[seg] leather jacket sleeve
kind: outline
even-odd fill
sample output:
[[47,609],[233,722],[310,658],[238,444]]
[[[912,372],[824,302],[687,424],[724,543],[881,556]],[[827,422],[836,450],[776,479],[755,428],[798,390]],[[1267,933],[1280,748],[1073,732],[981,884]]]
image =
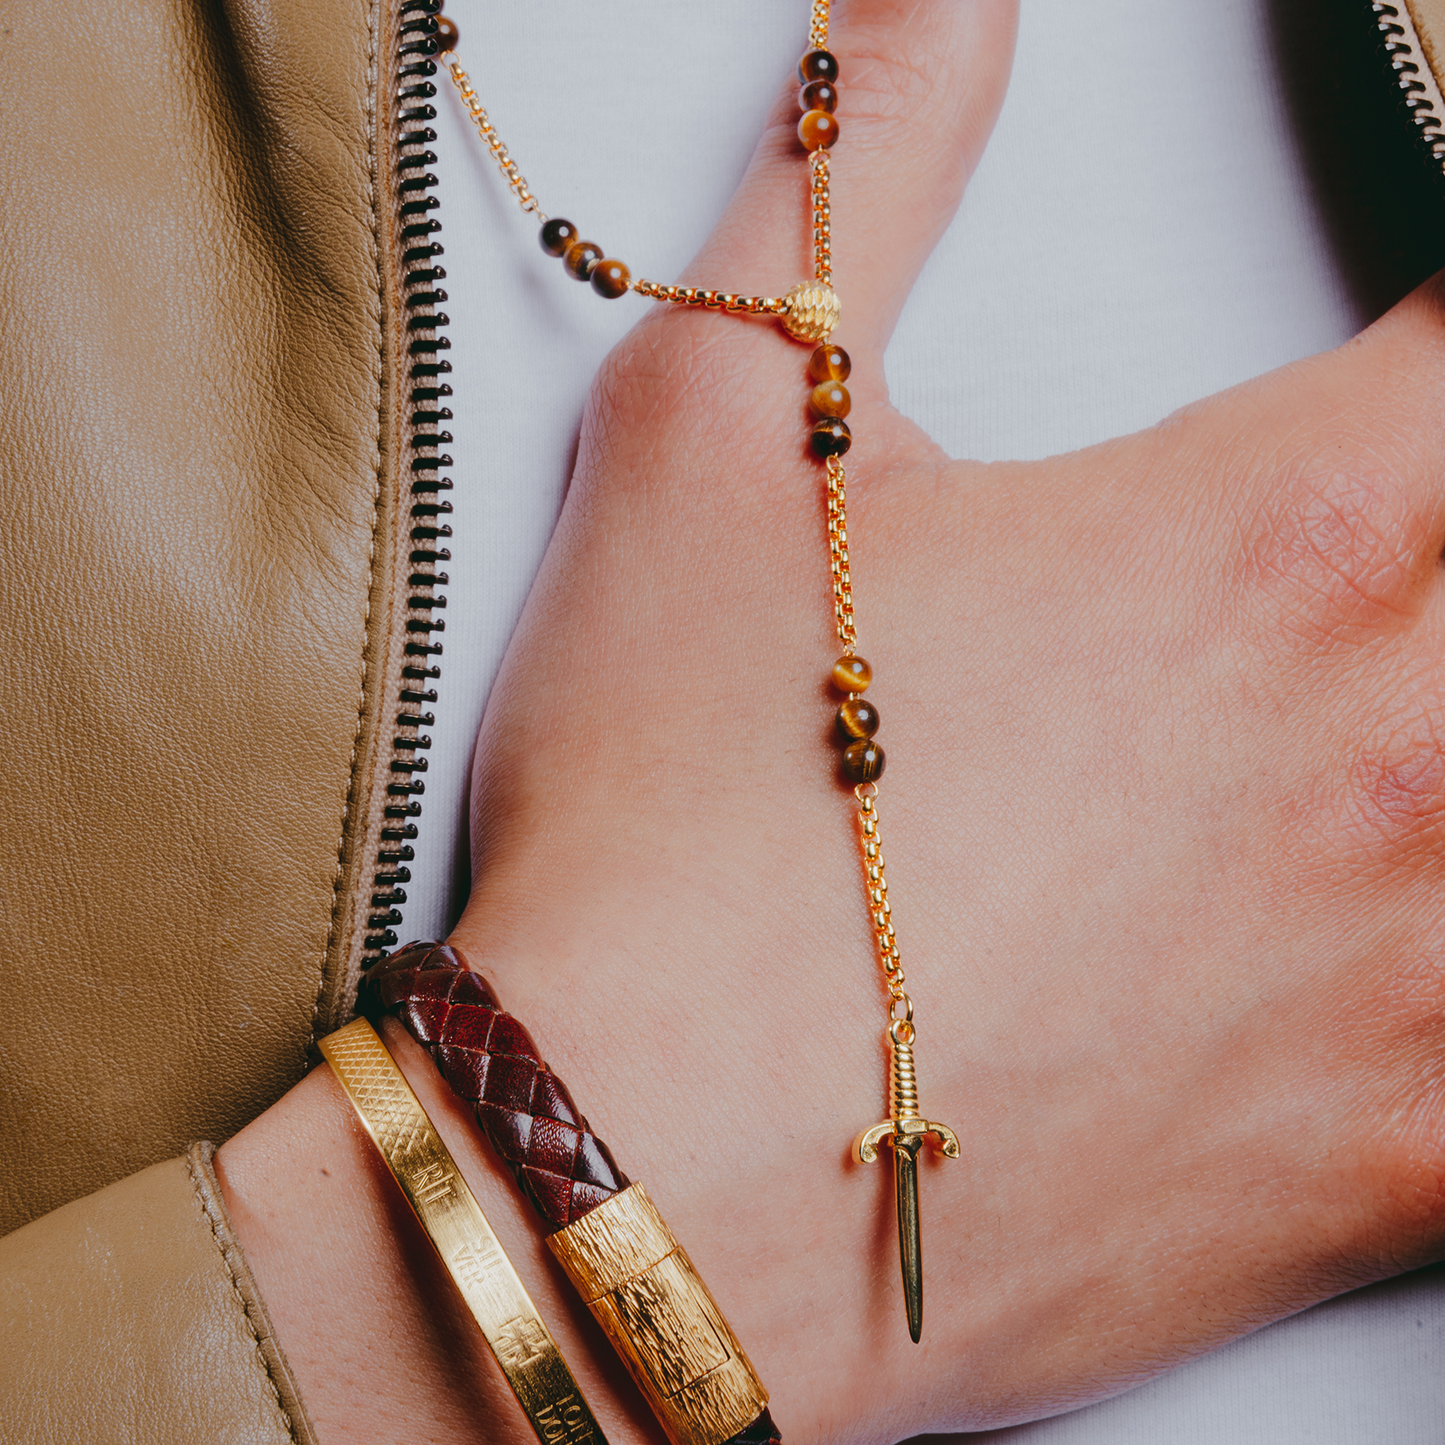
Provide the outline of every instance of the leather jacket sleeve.
[[278,1441],[310,1438],[231,1234],[203,1150],[175,1159],[191,1138],[228,1138],[299,1079],[315,1032],[337,1026],[350,1008],[347,942],[371,900],[353,856],[355,829],[375,809],[356,781],[368,738],[390,723],[377,712],[378,629],[395,623],[377,595],[392,493],[382,401],[391,309],[379,263],[375,128],[378,27],[396,10],[376,0],[80,0],[68,7],[8,6],[0,45],[0,706],[10,744],[0,776],[4,1009],[0,1037],[0,1239],[0,1434],[6,1441]]
[[194,1138],[227,1139],[300,1079],[315,1025],[334,1028],[346,1005],[332,957],[366,673],[379,466],[380,301],[372,181],[372,6],[312,0],[82,0],[63,15],[41,6],[9,7],[0,41],[0,587],[0,708],[11,743],[0,771],[0,837],[13,865],[0,891],[7,1007],[0,1021],[0,1231],[179,1152]]
[[263,1306],[228,1226],[206,1145],[194,1145],[185,1158],[165,1162],[52,1212],[0,1240],[0,1436],[11,1445],[49,1445],[62,1441],[100,1445],[142,1440],[162,1445],[311,1445],[314,1439]]

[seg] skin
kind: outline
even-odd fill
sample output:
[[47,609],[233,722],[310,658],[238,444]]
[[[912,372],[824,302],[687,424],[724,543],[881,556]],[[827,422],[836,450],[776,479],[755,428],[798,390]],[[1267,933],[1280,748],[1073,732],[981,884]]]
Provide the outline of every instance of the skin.
[[[927,1314],[919,1348],[903,1326],[888,1166],[851,1163],[850,1139],[887,1112],[883,990],[870,947],[851,796],[834,778],[831,610],[820,466],[804,452],[805,353],[772,326],[655,307],[608,361],[593,391],[565,512],[488,707],[474,773],[475,892],[456,935],[684,1241],[767,1384],[788,1441],[877,1440],[1016,1422],[1099,1398],[1284,1314],[1444,1254],[1445,848],[1445,406],[1445,290],[1432,281],[1351,344],[1190,407],[1147,432],[1038,464],[953,462],[889,406],[880,358],[900,306],[978,159],[1004,90],[1016,16],[1008,0],[861,0],[839,16],[832,41],[844,74],[836,251],[854,396],[849,519],[860,635],[890,761],[879,799],[896,918],[917,1019],[922,1111],[960,1132],[963,1160],[921,1162]],[[323,1440],[504,1440],[526,1429],[325,1069],[319,1069],[217,1156],[238,1229]],[[639,1400],[549,1262],[535,1226],[419,1051],[391,1036],[613,1438],[657,1437]],[[803,270],[791,88],[739,194],[686,280],[766,291]]]

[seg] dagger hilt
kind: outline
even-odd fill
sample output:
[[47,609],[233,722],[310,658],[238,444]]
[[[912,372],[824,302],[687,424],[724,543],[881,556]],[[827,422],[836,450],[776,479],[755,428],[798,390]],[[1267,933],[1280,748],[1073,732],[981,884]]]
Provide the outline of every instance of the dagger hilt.
[[893,1019],[886,1034],[891,1050],[890,1101],[891,1118],[866,1130],[855,1142],[854,1155],[862,1163],[876,1162],[878,1145],[886,1139],[898,1146],[901,1141],[908,1141],[906,1147],[916,1151],[927,1136],[933,1135],[945,1157],[959,1158],[961,1151],[956,1134],[946,1125],[926,1120],[919,1111],[916,1072],[912,1045],[916,1036],[911,1019]]
[[920,1118],[916,1073],[912,1045],[915,1035],[912,1023],[905,1020],[894,1020],[888,1031],[891,1047],[890,1113],[895,1121]]

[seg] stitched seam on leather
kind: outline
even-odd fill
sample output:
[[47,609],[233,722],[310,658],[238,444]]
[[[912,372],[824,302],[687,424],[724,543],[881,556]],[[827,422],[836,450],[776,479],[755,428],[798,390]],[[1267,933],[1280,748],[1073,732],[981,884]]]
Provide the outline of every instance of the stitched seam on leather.
[[282,1389],[275,1377],[263,1346],[261,1337],[236,1271],[228,1223],[218,1208],[207,1172],[215,1147],[205,1140],[189,1145],[185,1157],[188,1171],[196,1198],[210,1226],[213,1241],[224,1264],[233,1295],[250,1334],[256,1357],[270,1390],[273,1402],[294,1445],[309,1445],[310,1431],[304,1439],[282,1401]]
[[337,943],[342,903],[347,832],[358,787],[357,768],[359,744],[364,726],[367,702],[367,656],[372,635],[372,597],[376,583],[377,533],[382,521],[383,477],[382,429],[387,399],[385,381],[385,306],[382,238],[380,232],[377,131],[382,0],[375,0],[370,8],[367,100],[368,194],[376,295],[375,378],[376,398],[373,461],[373,516],[368,548],[368,571],[361,657],[361,678],[349,766],[349,783],[343,809],[336,853],[331,920],[312,1010],[310,1029],[312,1046],[316,1043],[318,1022],[328,979],[328,968]]

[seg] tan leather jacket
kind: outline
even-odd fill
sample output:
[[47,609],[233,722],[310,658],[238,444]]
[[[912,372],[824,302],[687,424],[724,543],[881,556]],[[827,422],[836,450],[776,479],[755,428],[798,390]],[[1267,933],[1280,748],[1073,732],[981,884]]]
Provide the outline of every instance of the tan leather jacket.
[[430,575],[444,544],[432,427],[412,419],[443,380],[426,277],[433,210],[413,135],[425,129],[425,97],[426,0],[139,0],[123,6],[84,0],[64,11],[12,5],[0,33],[5,248],[0,383],[2,707],[14,741],[4,783],[10,878],[0,888],[9,940],[0,1129],[0,1261],[0,1438],[19,1440],[293,1440],[306,1429],[228,1229],[203,1149],[177,1158],[194,1138],[225,1139],[299,1079],[313,1038],[346,1020],[362,958],[393,943],[392,881],[419,812],[409,742],[435,688]]
[[[1,698],[10,733],[4,797],[7,1009],[0,1021],[0,1150],[0,1401],[0,1435],[6,1442],[311,1440],[310,1430],[222,1207],[202,1138],[228,1138],[300,1078],[313,1039],[347,1019],[360,964],[394,942],[395,884],[419,816],[416,729],[436,690],[435,564],[446,543],[433,418],[444,376],[428,269],[434,217],[425,171],[427,0],[81,0],[65,9],[11,6],[0,33],[3,337],[0,343]],[[1445,0],[1403,0],[1379,7],[1424,133],[1441,136]]]

